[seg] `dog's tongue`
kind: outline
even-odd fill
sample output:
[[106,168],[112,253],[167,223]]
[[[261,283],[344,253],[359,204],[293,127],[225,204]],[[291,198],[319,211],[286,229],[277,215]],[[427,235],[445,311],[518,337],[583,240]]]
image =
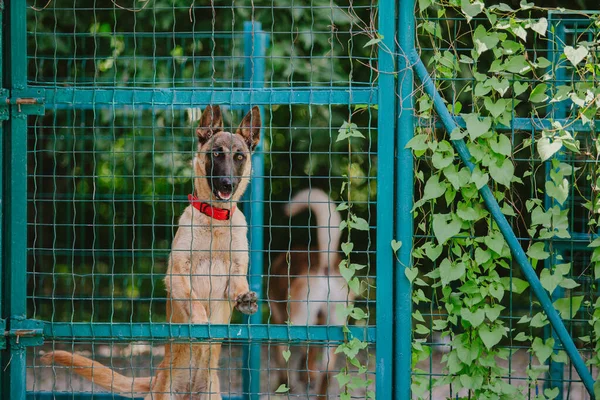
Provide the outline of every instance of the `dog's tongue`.
[[228,200],[230,199],[232,194],[230,193],[226,193],[219,191],[218,192],[219,197],[223,200]]

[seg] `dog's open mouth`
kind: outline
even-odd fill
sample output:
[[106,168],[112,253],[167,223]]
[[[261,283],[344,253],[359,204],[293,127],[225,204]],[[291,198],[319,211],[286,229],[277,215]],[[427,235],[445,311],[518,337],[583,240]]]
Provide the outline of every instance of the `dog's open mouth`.
[[214,193],[217,198],[217,199],[225,201],[229,200],[232,196],[232,192],[226,192],[218,190],[215,190]]

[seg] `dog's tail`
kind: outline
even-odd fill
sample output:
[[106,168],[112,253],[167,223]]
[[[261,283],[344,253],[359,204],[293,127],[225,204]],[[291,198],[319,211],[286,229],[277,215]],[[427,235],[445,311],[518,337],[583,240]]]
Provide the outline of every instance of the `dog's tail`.
[[150,391],[151,377],[142,377],[138,378],[126,377],[97,362],[82,356],[65,351],[53,351],[42,356],[41,361],[47,365],[59,365],[72,368],[74,372],[97,385],[113,393],[126,397],[134,398],[145,397]]
[[[329,266],[331,262],[337,263],[338,258],[337,254],[340,243],[341,232],[340,230],[341,216],[334,204],[326,193],[320,189],[313,188],[302,190],[293,196],[286,210],[289,216],[294,216],[308,207],[316,217],[317,229],[317,240],[319,255],[318,264],[319,274],[327,274]],[[337,264],[332,266],[337,269]]]

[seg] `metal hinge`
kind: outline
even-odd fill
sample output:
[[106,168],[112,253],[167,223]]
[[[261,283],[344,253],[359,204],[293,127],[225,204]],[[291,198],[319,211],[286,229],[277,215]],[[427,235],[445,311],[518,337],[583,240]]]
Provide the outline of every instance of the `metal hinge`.
[[21,348],[35,346],[39,346],[44,343],[43,332],[43,322],[38,320],[18,318],[10,318],[10,324],[11,328],[6,331],[6,325],[4,320],[1,321],[4,323],[4,337],[0,339],[0,348],[6,348],[6,340],[11,348]]
[[45,90],[37,88],[31,88],[23,90],[14,90],[11,96],[8,90],[4,89],[0,89],[0,120],[7,120],[12,112],[13,116],[39,115],[44,115],[45,109],[44,105],[45,99]]

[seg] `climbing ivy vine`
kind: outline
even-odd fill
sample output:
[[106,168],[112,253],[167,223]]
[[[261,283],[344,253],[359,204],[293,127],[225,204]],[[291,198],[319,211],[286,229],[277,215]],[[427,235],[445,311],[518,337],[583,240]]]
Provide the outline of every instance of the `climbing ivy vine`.
[[[350,335],[348,327],[351,321],[358,322],[367,321],[369,317],[368,312],[354,304],[337,304],[336,313],[347,323],[343,328],[345,335],[345,341],[337,347],[336,353],[342,353],[345,358],[345,365],[335,377],[341,390],[340,400],[350,400],[355,393],[366,394],[366,398],[375,399],[375,392],[371,390],[372,379],[368,378],[368,367],[364,361],[368,356],[368,343]],[[354,246],[352,239],[352,230],[369,231],[369,225],[367,221],[354,213],[352,209],[352,177],[350,167],[342,185],[341,194],[347,200],[338,205],[337,210],[346,213],[346,219],[341,222],[340,228],[347,231],[347,240],[340,245],[345,257],[339,264],[340,273],[347,283],[349,289],[356,297],[363,296],[369,287],[369,282],[361,277],[359,271],[366,269],[367,265],[354,262],[351,257]],[[356,124],[349,121],[343,124],[339,130],[336,141],[348,141],[349,166],[352,155],[351,141],[364,139],[364,135],[360,132]]]
[[[550,323],[511,260],[511,252],[493,219],[485,207],[478,190],[487,184],[517,233],[548,294],[562,293],[552,303],[564,320],[585,317],[590,327],[575,332],[577,341],[593,350],[586,361],[590,366],[599,364],[600,308],[595,282],[600,276],[600,239],[595,238],[600,212],[600,162],[595,120],[600,114],[600,95],[598,54],[600,19],[597,15],[577,15],[587,21],[567,44],[555,35],[556,27],[549,24],[551,10],[523,1],[517,9],[502,3],[488,7],[479,1],[457,0],[448,1],[418,0],[418,31],[421,55],[461,127],[450,133],[437,129],[432,101],[424,92],[415,92],[415,113],[421,122],[408,146],[416,157],[415,238],[413,252],[414,265],[405,276],[413,283],[414,324],[412,393],[417,398],[428,398],[437,387],[451,387],[454,397],[477,399],[557,399],[559,388],[544,387],[542,380],[549,369],[549,362],[568,363],[566,352],[556,349],[555,339],[543,333]],[[448,349],[440,358],[444,372],[433,378],[420,367],[438,347]],[[524,380],[508,382],[514,364],[507,362],[518,352],[527,353]],[[476,166],[473,173],[459,161],[451,141],[464,140]],[[572,243],[576,239],[591,247],[586,261],[574,260]],[[569,244],[570,257],[565,256],[565,243]]]

